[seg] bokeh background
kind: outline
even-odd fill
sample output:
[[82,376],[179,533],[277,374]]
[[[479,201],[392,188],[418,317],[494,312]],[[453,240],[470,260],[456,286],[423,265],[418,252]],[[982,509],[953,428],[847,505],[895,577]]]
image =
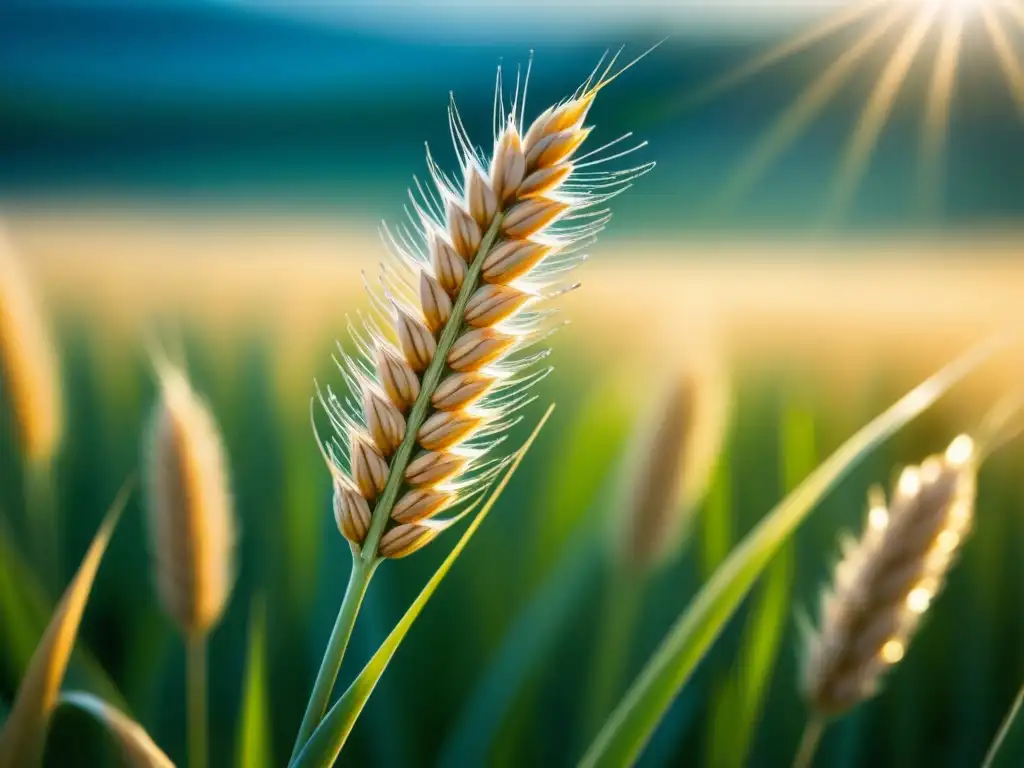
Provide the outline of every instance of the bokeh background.
[[[659,165],[614,204],[615,219],[577,275],[584,285],[562,303],[569,326],[552,339],[554,371],[515,437],[522,439],[549,400],[559,407],[507,492],[418,622],[376,691],[340,762],[346,765],[571,765],[611,706],[725,552],[822,458],[899,395],[970,344],[1017,322],[1024,293],[1024,195],[1022,26],[1011,2],[890,0],[728,87],[713,88],[723,75],[843,12],[851,3],[753,1],[442,3],[108,2],[7,2],[0,4],[0,214],[53,328],[63,383],[65,437],[52,473],[61,547],[59,573],[43,573],[28,546],[24,467],[7,402],[0,425],[0,707],[8,705],[59,589],[76,566],[117,487],[139,466],[141,434],[155,391],[145,344],[155,336],[179,351],[224,429],[241,528],[238,586],[211,644],[212,765],[284,765],[344,587],[350,557],[329,513],[329,484],[308,423],[313,380],[341,385],[330,356],[349,314],[365,307],[360,275],[383,257],[377,222],[400,220],[410,177],[424,174],[423,142],[451,167],[445,108],[451,90],[474,139],[489,142],[495,68],[534,60],[528,114],[574,90],[609,46],[636,55],[666,35],[665,43],[603,93],[590,116],[604,142],[628,131],[651,143],[634,156]],[[855,471],[802,527],[680,696],[642,760],[642,765],[778,765],[790,762],[806,716],[798,692],[799,612],[816,613],[816,596],[838,554],[837,534],[860,526],[868,488],[976,427],[994,401],[1023,381],[1019,350],[1004,354]],[[976,766],[1024,677],[1024,451],[1012,444],[991,459],[981,474],[977,526],[946,589],[881,695],[832,727],[822,747],[822,765]],[[717,467],[677,557],[645,578],[615,626],[628,625],[611,702],[594,695],[595,653],[609,629],[606,605],[622,578],[616,488],[637,431],[657,418],[661,393],[682,375],[699,382],[700,402],[732,404]],[[103,692],[133,714],[177,763],[184,760],[183,648],[152,592],[141,499],[136,496],[112,543],[87,612],[71,683]],[[455,539],[449,535],[416,556],[379,569],[342,676],[349,679],[404,610]],[[61,712],[52,728],[48,766],[118,764],[112,746],[85,717]],[[933,97],[938,62],[954,18],[963,20],[949,98]],[[243,681],[266,696],[258,732],[242,728]],[[868,46],[862,40],[895,5],[907,11]],[[999,765],[1024,761],[1024,733],[1018,727]],[[864,48],[831,92],[819,78]],[[793,109],[817,93],[821,104],[793,131]],[[935,11],[931,27],[915,21],[924,7]],[[920,46],[906,56],[917,23]],[[488,695],[494,680],[509,700]]]

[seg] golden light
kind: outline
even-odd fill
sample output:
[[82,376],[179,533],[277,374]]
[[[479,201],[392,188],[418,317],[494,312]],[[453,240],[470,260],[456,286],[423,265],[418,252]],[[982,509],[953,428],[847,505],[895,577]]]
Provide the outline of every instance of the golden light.
[[897,640],[889,640],[883,646],[881,650],[881,657],[887,664],[894,664],[898,662],[903,658],[905,650],[903,644]]
[[915,467],[907,467],[902,472],[899,478],[897,486],[900,493],[906,496],[914,496],[920,491],[921,485],[921,478],[919,470]]
[[916,94],[902,94],[909,74],[922,51],[934,50],[921,124],[918,184],[918,196],[923,206],[934,208],[941,202],[944,156],[955,97],[957,73],[967,26],[976,23],[985,29],[987,40],[1013,100],[1024,118],[1024,68],[1003,22],[1007,17],[1024,29],[1024,0],[867,0],[847,7],[814,26],[721,76],[696,94],[689,103],[700,102],[736,86],[784,60],[812,48],[849,29],[860,27],[859,33],[783,111],[728,178],[715,200],[719,207],[734,204],[756,184],[787,149],[799,139],[852,78],[872,51],[883,44],[892,46],[848,139],[823,210],[826,219],[840,219],[852,204],[899,98],[916,99]]
[[924,613],[929,607],[932,597],[932,593],[925,587],[915,587],[908,595],[906,601],[907,608],[912,612],[918,614]]
[[868,516],[868,522],[870,527],[878,531],[884,531],[888,524],[889,520],[889,516],[888,511],[883,507],[877,506],[870,508]]
[[937,539],[937,546],[939,550],[945,554],[949,554],[953,552],[959,544],[960,540],[959,534],[952,530],[944,530],[939,535]]
[[951,443],[947,449],[946,454],[946,459],[948,463],[955,467],[961,466],[967,463],[973,455],[974,451],[974,441],[967,435],[963,434],[956,437]]

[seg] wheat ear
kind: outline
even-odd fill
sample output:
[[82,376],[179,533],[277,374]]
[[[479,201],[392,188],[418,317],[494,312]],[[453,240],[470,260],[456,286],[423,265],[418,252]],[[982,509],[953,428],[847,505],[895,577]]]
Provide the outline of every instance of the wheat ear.
[[[510,458],[490,455],[532,397],[528,390],[551,370],[531,370],[547,353],[525,351],[551,331],[547,301],[574,287],[561,282],[611,216],[602,206],[652,165],[608,172],[600,167],[644,145],[618,150],[619,139],[585,154],[579,150],[592,130],[583,124],[598,93],[633,64],[615,70],[616,56],[602,69],[602,62],[571,97],[546,109],[527,127],[524,107],[531,68],[517,84],[507,113],[499,67],[494,99],[493,150],[489,155],[473,147],[453,101],[447,114],[459,167],[458,182],[445,175],[427,151],[430,184],[416,183],[406,226],[383,232],[394,262],[381,268],[376,290],[369,290],[374,312],[349,328],[356,353],[339,351],[338,365],[347,383],[348,396],[318,390],[334,434],[320,445],[334,481],[334,510],[340,532],[349,540],[355,558],[350,580],[293,749],[296,757],[323,716],[368,583],[380,558],[402,558],[422,548],[469,510],[467,502],[482,493]],[[441,519],[440,514],[462,504],[461,512]]]
[[488,158],[472,147],[453,102],[449,108],[449,121],[460,168],[458,184],[443,173],[427,152],[431,186],[417,184],[407,226],[384,234],[397,263],[381,267],[378,290],[371,292],[375,313],[350,329],[357,353],[338,358],[350,395],[340,398],[329,388],[320,396],[334,429],[323,450],[335,482],[335,512],[340,530],[365,559],[404,557],[424,546],[457,518],[436,516],[478,493],[502,466],[503,458],[484,459],[515,419],[512,414],[531,400],[527,390],[548,371],[527,372],[545,353],[529,355],[522,350],[546,335],[545,322],[551,314],[542,304],[570,287],[558,284],[610,217],[600,205],[619,193],[650,166],[620,171],[589,170],[624,153],[600,150],[581,156],[580,148],[592,130],[583,124],[598,92],[616,76],[613,59],[600,76],[593,75],[572,97],[545,110],[527,127],[523,119],[529,69],[506,115],[499,77],[495,100],[493,153]]
[[729,410],[728,386],[723,368],[718,361],[709,359],[693,361],[679,369],[671,378],[662,397],[655,401],[647,424],[638,429],[634,443],[626,496],[621,506],[621,522],[615,534],[622,565],[629,571],[643,574],[665,562],[679,547],[687,535],[693,515],[703,496],[718,459],[728,424]]
[[972,438],[961,434],[944,453],[902,471],[888,505],[880,489],[873,489],[864,533],[860,539],[843,541],[843,558],[836,568],[832,587],[822,594],[820,632],[810,639],[804,669],[803,690],[812,708],[822,718],[836,716],[875,694],[883,673],[902,658],[920,619],[943,584],[947,572],[973,518],[978,453]]
[[148,523],[156,586],[161,603],[186,639],[189,706],[189,765],[203,767],[206,760],[206,677],[205,640],[223,613],[234,583],[235,520],[229,485],[227,460],[217,424],[206,403],[195,393],[183,372],[157,356],[155,360],[161,395],[154,412],[145,457],[149,510]]
[[63,414],[58,358],[45,321],[30,285],[20,266],[14,247],[4,228],[0,224],[0,369],[5,393],[12,410],[24,456],[29,463],[48,465],[58,450],[62,436]]
[[14,246],[0,221],[0,390],[5,395],[11,411],[16,435],[24,461],[25,495],[34,555],[50,586],[55,589],[61,580],[59,571],[60,553],[52,470],[63,434],[63,406],[59,360],[45,317],[21,265]]

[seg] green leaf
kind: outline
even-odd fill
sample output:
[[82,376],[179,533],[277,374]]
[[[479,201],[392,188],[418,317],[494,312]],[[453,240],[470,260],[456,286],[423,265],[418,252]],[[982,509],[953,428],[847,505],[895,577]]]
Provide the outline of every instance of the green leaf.
[[60,703],[80,709],[88,713],[105,726],[117,740],[122,749],[126,764],[131,768],[174,768],[173,763],[140,725],[122,712],[101,699],[88,693],[79,691],[69,691],[61,694]]
[[669,706],[765,568],[815,506],[868,453],[933,404],[945,392],[1009,342],[1009,337],[998,337],[977,346],[918,386],[855,434],[813,472],[807,479],[765,516],[757,526],[736,546],[672,628],[583,758],[582,766],[624,766],[635,762]]
[[75,644],[80,623],[102,558],[130,494],[131,484],[127,482],[108,511],[79,568],[56,608],[46,630],[33,655],[27,671],[19,686],[10,716],[0,734],[0,766],[35,766],[41,762],[47,727]]
[[358,717],[399,646],[417,618],[469,541],[483,522],[548,419],[555,406],[551,406],[515,457],[504,476],[491,493],[461,537],[398,623],[350,686],[329,711],[292,765],[298,768],[326,767],[333,765]]
[[270,768],[272,753],[267,666],[265,607],[263,597],[257,596],[252,601],[251,607],[247,658],[238,733],[237,762],[238,768]]
[[701,574],[705,579],[709,577],[727,556],[734,540],[732,516],[733,517],[731,492],[732,474],[729,457],[726,452],[722,457],[714,476],[705,503],[705,508],[700,517],[700,538],[699,561]]

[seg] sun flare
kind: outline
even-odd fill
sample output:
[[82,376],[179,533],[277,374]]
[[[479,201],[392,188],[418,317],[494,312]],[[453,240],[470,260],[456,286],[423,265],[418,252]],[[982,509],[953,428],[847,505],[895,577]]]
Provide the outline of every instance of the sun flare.
[[1024,24],[1024,0],[861,0],[848,6],[713,81],[690,98],[689,105],[699,104],[739,85],[780,62],[826,42],[840,33],[855,29],[857,33],[779,115],[726,180],[715,200],[720,209],[731,206],[747,193],[819,117],[871,56],[884,49],[889,52],[844,145],[832,184],[824,198],[824,216],[830,222],[841,218],[853,203],[893,111],[900,98],[915,98],[903,93],[911,69],[927,55],[931,57],[924,111],[921,119],[918,164],[918,198],[924,209],[935,210],[941,205],[944,173],[944,151],[948,141],[950,117],[955,101],[958,70],[968,27],[979,27],[984,32],[970,42],[982,45],[991,55],[1021,116],[1024,117],[1024,66],[1017,51]]

